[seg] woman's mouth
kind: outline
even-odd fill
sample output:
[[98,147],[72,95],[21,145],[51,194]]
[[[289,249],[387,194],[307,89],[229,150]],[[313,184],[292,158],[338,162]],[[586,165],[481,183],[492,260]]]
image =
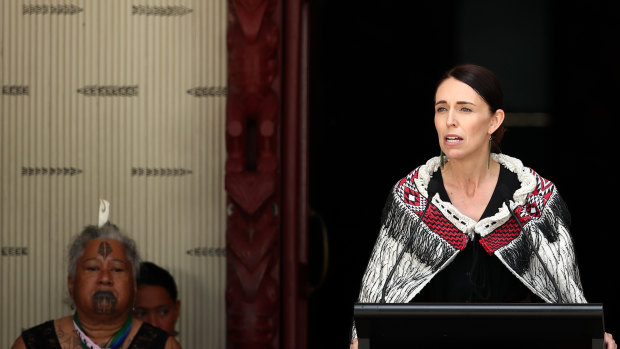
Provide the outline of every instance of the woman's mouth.
[[460,143],[460,142],[464,140],[460,137],[456,136],[446,136],[445,139],[446,144],[452,145]]

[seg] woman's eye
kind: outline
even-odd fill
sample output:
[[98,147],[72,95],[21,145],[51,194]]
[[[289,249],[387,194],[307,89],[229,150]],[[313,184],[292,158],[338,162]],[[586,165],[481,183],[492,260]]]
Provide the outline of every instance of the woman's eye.
[[447,110],[447,108],[443,107],[438,107],[437,110],[437,112],[442,112]]
[[471,112],[472,110],[470,108],[466,107],[462,107],[461,110],[462,111],[467,112]]

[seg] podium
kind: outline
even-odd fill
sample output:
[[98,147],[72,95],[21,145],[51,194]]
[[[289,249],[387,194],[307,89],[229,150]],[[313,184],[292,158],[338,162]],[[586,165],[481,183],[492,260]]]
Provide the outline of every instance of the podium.
[[419,303],[397,304],[375,304],[359,303],[354,305],[354,317],[360,349],[413,348],[553,348],[604,348],[603,305],[594,303],[582,304],[507,303],[496,304],[474,303]]

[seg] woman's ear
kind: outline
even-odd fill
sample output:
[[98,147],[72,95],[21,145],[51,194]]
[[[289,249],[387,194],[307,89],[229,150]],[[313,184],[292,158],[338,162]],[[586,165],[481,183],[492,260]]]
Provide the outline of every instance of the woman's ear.
[[489,134],[493,134],[502,124],[505,118],[505,113],[502,109],[498,109],[492,114],[491,119],[491,121],[489,129]]
[[175,304],[175,307],[174,307],[176,315],[175,316],[175,320],[176,322],[176,318],[177,320],[180,314],[180,307],[181,303],[180,300],[177,300]]
[[73,281],[71,276],[68,276],[68,286],[69,294],[71,299],[74,299],[73,294]]

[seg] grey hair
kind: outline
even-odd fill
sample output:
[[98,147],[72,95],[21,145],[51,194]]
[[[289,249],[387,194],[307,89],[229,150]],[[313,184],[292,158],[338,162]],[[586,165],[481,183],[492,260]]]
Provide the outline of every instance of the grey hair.
[[110,239],[118,241],[122,243],[124,247],[126,258],[132,263],[133,278],[135,282],[139,273],[141,260],[134,240],[123,234],[117,226],[108,222],[100,227],[93,225],[86,226],[82,232],[74,239],[70,246],[68,256],[68,275],[74,280],[77,267],[77,262],[82,256],[86,246],[90,241],[98,239]]

